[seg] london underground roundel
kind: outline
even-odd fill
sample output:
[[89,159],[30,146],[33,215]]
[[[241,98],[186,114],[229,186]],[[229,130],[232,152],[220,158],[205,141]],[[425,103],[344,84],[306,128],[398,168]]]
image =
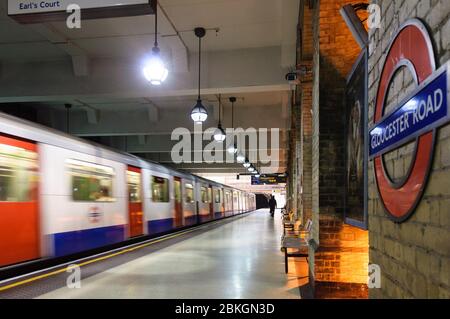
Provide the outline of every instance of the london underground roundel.
[[[419,203],[425,189],[433,159],[436,129],[449,121],[449,63],[437,70],[431,39],[424,25],[418,19],[413,19],[404,24],[393,39],[388,50],[381,76],[376,98],[373,127],[369,131],[369,156],[374,162],[374,172],[379,194],[385,209],[391,219],[397,222],[403,222],[413,213]],[[384,166],[383,155],[402,146],[415,140],[415,150],[409,171],[402,181],[395,183],[389,176]],[[417,86],[413,93],[405,99],[389,114],[385,114],[387,91],[396,72],[403,67],[407,67],[412,74]]]

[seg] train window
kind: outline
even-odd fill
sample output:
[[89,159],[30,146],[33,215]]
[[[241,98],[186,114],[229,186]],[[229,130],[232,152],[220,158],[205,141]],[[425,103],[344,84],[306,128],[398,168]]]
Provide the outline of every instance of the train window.
[[34,192],[37,179],[37,153],[20,148],[3,144],[0,144],[0,202],[27,202],[33,200],[33,190]]
[[233,192],[233,201],[236,208],[238,204],[238,194],[235,192]]
[[141,203],[141,174],[137,172],[129,171],[127,171],[127,180],[128,184],[129,202],[131,203]]
[[201,187],[201,201],[204,203],[208,203],[208,199],[207,188],[205,187]]
[[97,202],[109,202],[114,201],[112,189],[113,189],[113,185],[114,169],[110,167],[100,165],[77,160],[70,159],[66,161],[72,180],[72,198],[74,201]]
[[210,186],[207,191],[207,197],[208,203],[212,203],[212,189]]
[[186,203],[193,203],[194,201],[194,189],[192,184],[185,184],[186,197],[185,198]]
[[228,191],[226,191],[225,196],[227,198],[225,198],[227,205],[228,209],[231,209],[232,204],[231,193]]
[[152,179],[152,198],[153,202],[169,202],[169,180],[164,178],[153,176]]
[[214,190],[215,196],[215,203],[221,203],[221,191],[220,189],[216,189]]

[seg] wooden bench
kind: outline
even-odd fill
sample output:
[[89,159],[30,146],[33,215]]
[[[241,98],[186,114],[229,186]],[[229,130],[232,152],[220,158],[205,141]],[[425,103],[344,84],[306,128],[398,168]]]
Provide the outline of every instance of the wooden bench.
[[[305,257],[308,262],[308,251],[304,252],[305,248],[307,249],[309,246],[309,242],[311,238],[312,221],[308,220],[304,228],[299,230],[285,230],[283,235],[281,244],[284,251],[285,259],[285,272],[288,273],[288,258],[295,257]],[[288,249],[295,249],[295,252],[288,252]]]
[[290,231],[294,230],[295,224],[294,220],[293,222],[294,213],[293,211],[287,212],[285,208],[284,210],[283,208],[281,216],[283,221],[283,226],[284,234],[286,231]]

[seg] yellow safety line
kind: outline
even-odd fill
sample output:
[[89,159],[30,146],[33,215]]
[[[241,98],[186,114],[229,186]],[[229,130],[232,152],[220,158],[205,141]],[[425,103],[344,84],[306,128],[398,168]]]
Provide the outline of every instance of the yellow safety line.
[[[159,242],[170,239],[192,232],[196,231],[200,228],[196,228],[178,233],[173,235],[152,241],[148,243],[125,249],[115,253],[84,262],[76,265],[79,267],[85,266],[90,264],[111,258],[122,254],[146,247]],[[65,272],[72,267],[67,267],[62,269],[51,272],[20,281],[1,287],[0,288],[0,292],[28,283],[45,278]]]

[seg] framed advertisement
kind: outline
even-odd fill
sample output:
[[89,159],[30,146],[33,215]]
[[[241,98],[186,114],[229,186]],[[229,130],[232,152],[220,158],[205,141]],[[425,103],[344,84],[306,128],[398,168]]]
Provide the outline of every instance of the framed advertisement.
[[367,130],[368,117],[367,70],[368,61],[367,58],[367,50],[363,50],[355,63],[353,68],[347,79],[347,84],[345,94],[345,144],[345,174],[344,197],[344,206],[345,222],[354,226],[367,229],[367,191],[368,187],[367,172],[368,157],[367,150],[368,137]]

